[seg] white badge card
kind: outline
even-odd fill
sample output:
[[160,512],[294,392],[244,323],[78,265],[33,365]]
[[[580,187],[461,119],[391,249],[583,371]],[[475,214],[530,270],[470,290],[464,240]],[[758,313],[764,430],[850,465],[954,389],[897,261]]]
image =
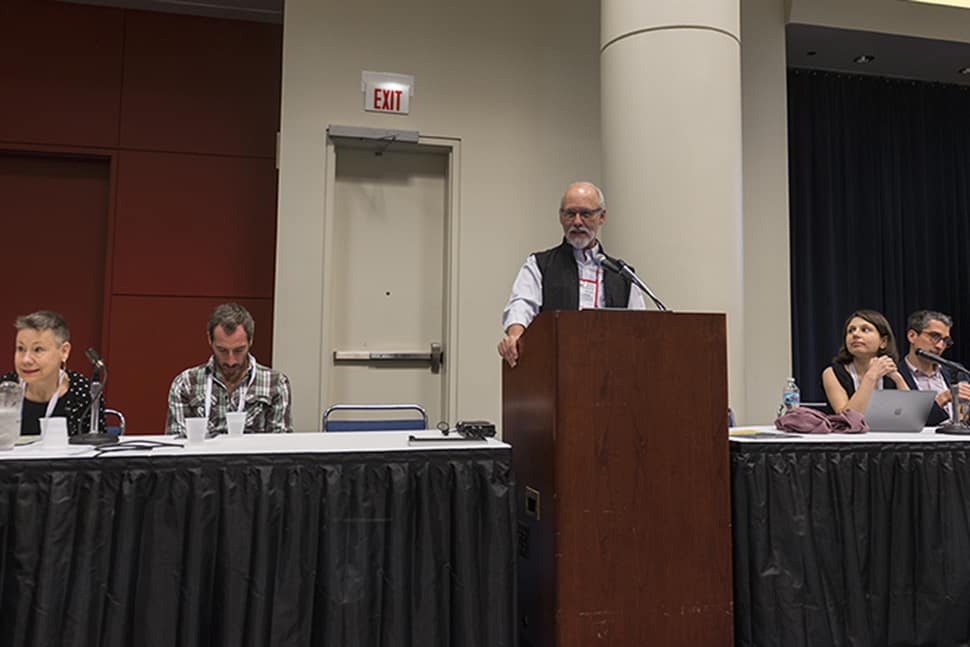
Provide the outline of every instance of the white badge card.
[[584,279],[580,279],[579,299],[580,299],[580,308],[596,308],[597,306],[596,302],[597,282],[594,280]]

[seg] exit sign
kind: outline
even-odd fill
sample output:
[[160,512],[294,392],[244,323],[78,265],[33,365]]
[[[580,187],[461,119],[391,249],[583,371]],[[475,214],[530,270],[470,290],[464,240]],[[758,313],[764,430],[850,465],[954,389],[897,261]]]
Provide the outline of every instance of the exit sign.
[[413,95],[414,83],[414,76],[400,74],[363,71],[361,78],[361,89],[363,93],[365,111],[398,114],[409,114],[410,99]]

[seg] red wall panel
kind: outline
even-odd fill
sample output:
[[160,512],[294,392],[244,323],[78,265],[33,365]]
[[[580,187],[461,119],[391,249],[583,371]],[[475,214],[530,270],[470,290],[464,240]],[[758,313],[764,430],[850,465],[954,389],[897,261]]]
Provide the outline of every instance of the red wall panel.
[[[126,415],[129,434],[152,434],[164,432],[168,391],[172,380],[181,370],[206,362],[211,352],[207,343],[207,322],[211,311],[225,299],[125,296],[112,299],[110,335],[106,361],[110,372],[106,390],[106,406],[122,411]],[[270,364],[271,359],[273,303],[271,299],[243,299],[236,301],[251,311],[256,323],[253,353],[259,363]]]
[[110,170],[110,159],[79,159],[0,153],[0,195],[3,214],[2,231],[5,264],[8,270],[0,304],[0,350],[8,359],[0,363],[0,371],[11,370],[15,336],[13,322],[16,316],[42,309],[54,310],[65,316],[72,333],[72,352],[68,366],[83,373],[89,369],[83,351],[89,347],[101,348],[103,291]]
[[118,142],[118,122],[120,107],[124,14],[123,10],[80,6],[46,0],[3,0],[0,4],[0,140],[5,141],[100,147],[116,146]]
[[276,179],[273,160],[219,157],[164,153],[122,152],[119,160],[118,193],[112,290],[114,294],[143,294],[189,296],[272,297],[274,286],[276,214]]
[[277,25],[132,11],[128,13],[121,128],[121,146],[128,148],[268,157],[275,158],[279,114],[282,29]]
[[256,355],[264,363],[270,363],[275,257],[276,205],[275,134],[279,125],[281,26],[95,7],[48,0],[0,0],[0,149],[26,151],[0,156],[0,236],[16,274],[0,305],[0,353],[5,342],[12,358],[14,316],[44,307],[67,315],[75,341],[70,366],[88,372],[83,349],[103,346],[111,373],[107,388],[108,403],[127,414],[133,432],[162,432],[168,387],[175,373],[208,358],[204,323],[215,304],[236,299],[251,309],[257,321]]

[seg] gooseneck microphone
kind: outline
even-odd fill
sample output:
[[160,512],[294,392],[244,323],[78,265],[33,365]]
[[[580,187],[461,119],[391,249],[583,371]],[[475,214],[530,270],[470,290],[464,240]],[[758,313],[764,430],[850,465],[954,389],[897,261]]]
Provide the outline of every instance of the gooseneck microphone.
[[91,407],[90,412],[90,422],[89,433],[94,434],[99,433],[99,401],[103,391],[107,378],[107,371],[104,363],[99,353],[94,348],[87,348],[86,355],[93,365],[93,371],[90,386]]
[[[92,381],[91,379],[92,385],[99,381],[102,385],[106,382],[107,374],[106,368],[102,358],[96,350],[92,348],[88,348],[86,351],[86,356],[93,366]],[[104,379],[102,382],[101,378],[102,372],[104,375]]]
[[594,256],[594,261],[599,265],[611,271],[627,278],[649,297],[655,305],[659,311],[667,311],[666,307],[650,289],[636,274],[634,268],[627,264],[622,259],[612,258],[601,252],[597,252]]
[[104,445],[118,442],[117,436],[106,432],[102,432],[99,427],[100,401],[107,378],[107,368],[99,353],[94,348],[88,348],[85,354],[93,366],[92,375],[89,388],[90,400],[88,407],[90,407],[90,421],[88,433],[79,434],[71,437],[69,443],[76,444]]
[[597,252],[594,256],[594,261],[599,265],[617,274],[621,274],[621,267],[612,259],[601,252]]
[[89,360],[95,367],[104,370],[104,364],[103,360],[98,352],[93,348],[88,348],[86,351],[86,355]]
[[970,371],[960,363],[946,359],[938,355],[916,348],[916,355],[947,368],[952,372],[950,385],[951,401],[951,417],[950,422],[937,428],[937,433],[960,435],[970,434],[970,429],[961,420],[959,409],[959,389],[957,377],[960,372],[970,376]]
[[957,372],[963,373],[970,376],[970,369],[968,369],[960,363],[946,359],[938,355],[920,349],[916,349],[915,354],[918,356],[933,362]]

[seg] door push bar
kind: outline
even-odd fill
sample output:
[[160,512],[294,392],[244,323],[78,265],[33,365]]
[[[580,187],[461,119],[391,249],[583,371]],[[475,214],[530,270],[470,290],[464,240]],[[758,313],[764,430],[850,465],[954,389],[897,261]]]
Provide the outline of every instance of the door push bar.
[[368,351],[346,350],[334,350],[333,357],[335,362],[371,362],[375,363],[398,362],[429,362],[432,373],[439,374],[443,358],[443,352],[440,343],[432,342],[430,346],[430,352],[410,351]]

